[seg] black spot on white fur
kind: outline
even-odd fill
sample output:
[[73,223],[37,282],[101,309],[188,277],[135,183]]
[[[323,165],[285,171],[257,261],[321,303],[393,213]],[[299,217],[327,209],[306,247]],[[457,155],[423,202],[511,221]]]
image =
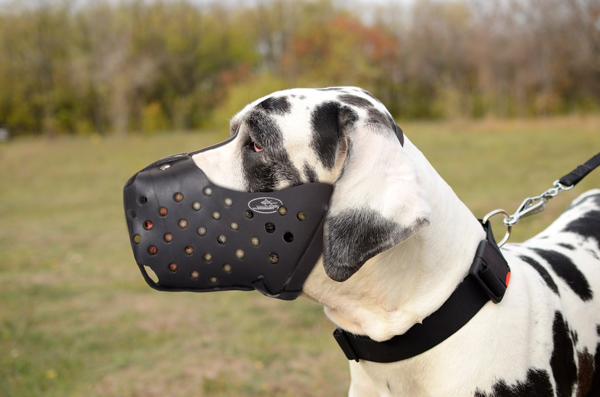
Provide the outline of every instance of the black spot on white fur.
[[313,183],[318,182],[318,177],[316,172],[313,167],[311,167],[306,161],[303,166],[304,168],[304,174],[306,178],[306,179],[309,183]]
[[361,92],[375,100],[379,102],[380,102],[379,99],[378,99],[373,95],[369,92],[363,89],[361,89]]
[[393,123],[395,132],[397,137],[400,142],[401,146],[404,146],[404,135],[402,129],[398,126],[397,126],[393,120],[391,120]]
[[354,106],[361,108],[370,108],[374,107],[374,104],[370,101],[364,98],[354,95],[348,94],[344,94],[337,97],[342,102],[349,105]]
[[390,123],[389,118],[387,115],[374,108],[368,108],[368,114],[369,118],[365,121],[368,123],[375,124],[379,124],[383,127],[385,127],[394,131],[395,123]]
[[502,379],[498,380],[492,387],[492,392],[489,394],[477,390],[474,395],[478,397],[545,397],[553,395],[553,389],[548,372],[542,369],[530,368],[527,373],[527,378],[523,381],[517,381],[515,384],[509,385]]
[[593,202],[598,209],[600,209],[600,194],[593,194],[583,198],[580,202],[576,200],[569,205],[565,211],[569,211],[589,201]]
[[572,221],[565,227],[564,231],[569,232],[575,233],[581,236],[586,239],[593,238],[596,242],[600,252],[600,211],[589,211],[582,217]]
[[291,107],[290,103],[286,97],[282,96],[283,97],[271,97],[266,99],[258,104],[257,107],[263,110],[268,114],[272,114],[283,115],[290,113]]
[[568,257],[556,251],[534,248],[533,250],[545,260],[548,262],[556,274],[564,280],[567,284],[584,302],[592,299],[593,295],[588,282],[584,275],[574,264]]
[[[592,379],[590,387],[588,391],[588,396],[600,396],[600,343],[597,344],[594,358],[594,372],[592,376]],[[600,329],[598,333],[600,336]]]
[[311,117],[312,133],[311,143],[324,167],[330,169],[334,168],[337,148],[337,144],[341,134],[339,120],[339,105],[335,102],[326,102],[316,107],[312,113]]
[[555,293],[560,296],[558,288],[552,277],[544,267],[538,262],[532,258],[527,256],[520,256],[520,259],[532,266],[540,275],[550,289]]
[[577,351],[578,373],[577,379],[578,391],[578,396],[594,396],[598,395],[595,390],[593,395],[589,393],[591,389],[594,382],[595,368],[595,357],[589,352],[587,348],[584,348],[583,351]]
[[343,92],[345,91],[345,87],[329,87],[325,88],[321,88],[315,89],[318,91],[338,91]]
[[351,124],[358,120],[358,114],[346,106],[342,106],[339,102],[329,101],[321,104],[314,109],[311,115],[311,121],[312,131],[311,144],[314,148],[323,166],[328,169],[332,169],[335,165],[338,143],[345,129]]
[[325,270],[328,276],[336,281],[345,281],[361,268],[366,261],[376,255],[396,245],[411,235],[413,231],[428,223],[425,219],[419,220],[412,227],[403,229],[396,223],[385,218],[376,211],[364,209],[348,209],[336,215],[329,216],[326,220],[324,228],[324,254],[323,261]]
[[569,250],[575,250],[575,247],[573,245],[565,243],[559,243],[556,245],[558,245]]
[[577,381],[577,367],[575,361],[575,350],[574,345],[568,325],[560,312],[556,311],[553,326],[553,338],[554,346],[550,361],[552,371],[556,384],[556,393],[557,397],[564,397],[571,396],[574,386]]
[[244,174],[247,185],[247,190],[251,192],[267,192],[275,190],[276,186],[281,183],[290,186],[295,186],[301,184],[302,180],[299,172],[293,165],[283,144],[282,134],[275,120],[263,110],[256,109],[251,111],[245,121],[250,133],[250,139],[254,140],[264,147],[263,152],[255,153],[248,149],[244,151],[242,157]]
[[248,115],[245,120],[244,120],[249,130],[251,139],[264,147],[273,148],[283,148],[283,136],[281,131],[274,118],[270,117],[267,113],[258,109],[253,109]]
[[[388,113],[383,113],[376,109],[372,102],[356,95],[348,94],[338,96],[338,99],[342,102],[349,105],[368,110],[369,118],[366,123],[378,123],[393,130],[395,133],[402,146],[404,145],[404,136],[402,130],[395,123],[392,117]],[[365,91],[366,94],[373,98],[369,93]]]

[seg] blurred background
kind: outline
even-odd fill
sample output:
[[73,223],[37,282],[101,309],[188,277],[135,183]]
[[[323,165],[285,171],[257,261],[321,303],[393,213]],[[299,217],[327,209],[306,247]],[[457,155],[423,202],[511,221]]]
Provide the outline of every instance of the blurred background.
[[[206,294],[156,292],[145,285],[130,250],[122,206],[122,187],[130,175],[162,156],[196,150],[226,138],[229,119],[247,103],[280,88],[350,85],[365,87],[384,103],[405,132],[479,218],[499,206],[512,213],[525,197],[538,195],[552,186],[552,182],[600,151],[600,0],[379,0],[375,1],[291,0],[218,1],[198,0],[0,0],[0,396],[339,396],[347,394],[349,378],[347,361],[331,336],[334,327],[324,316],[321,307],[301,299],[286,303],[243,291]],[[513,242],[525,240],[549,225],[579,193],[600,185],[600,171],[595,171],[574,189],[550,201],[544,213],[522,221],[514,229]],[[505,233],[499,223],[494,231],[499,238]]]
[[198,129],[219,126],[244,104],[276,89],[305,86],[359,85],[386,103],[393,116],[402,119],[423,119],[543,116],[598,112],[600,95],[600,2],[595,0],[384,1],[284,0],[229,1],[173,0],[89,1],[79,0],[4,0],[0,9],[0,121],[16,134],[100,133]]

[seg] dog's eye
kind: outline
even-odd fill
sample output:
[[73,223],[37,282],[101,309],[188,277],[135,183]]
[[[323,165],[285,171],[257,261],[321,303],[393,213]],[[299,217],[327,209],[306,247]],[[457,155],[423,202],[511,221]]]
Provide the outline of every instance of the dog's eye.
[[259,153],[257,152],[261,152],[265,149],[263,147],[255,142],[252,142],[252,149],[253,151]]

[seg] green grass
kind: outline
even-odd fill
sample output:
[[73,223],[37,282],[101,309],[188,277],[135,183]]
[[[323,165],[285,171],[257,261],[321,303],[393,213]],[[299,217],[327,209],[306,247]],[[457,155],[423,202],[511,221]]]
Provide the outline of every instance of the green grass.
[[[145,137],[19,139],[0,146],[0,396],[259,396],[345,396],[349,382],[347,362],[331,336],[333,328],[317,305],[301,300],[285,302],[264,298],[258,293],[235,292],[204,294],[156,292],[145,285],[130,251],[122,207],[122,187],[129,176],[150,162],[170,154],[198,149],[221,140],[222,136],[206,133],[176,133]],[[600,150],[600,119],[565,118],[536,121],[499,121],[432,123],[400,123],[408,137],[416,144],[478,217],[500,206],[512,213],[525,197],[536,195],[551,187],[552,182]],[[517,224],[512,242],[525,239],[547,226],[575,197],[590,187],[600,187],[600,171],[594,172],[571,192],[565,192],[548,203],[546,212]],[[496,236],[504,233],[497,227]]]
[[[493,209],[502,208],[512,215],[525,198],[539,195],[552,187],[552,183],[600,151],[600,119],[596,117],[566,117],[535,120],[515,120],[503,121],[493,120],[474,122],[461,121],[442,123],[409,124],[403,128],[409,139],[419,147],[436,169],[477,217],[481,218]],[[523,219],[514,227],[511,242],[523,241],[544,229],[559,215],[574,198],[588,189],[600,188],[600,170],[596,170],[570,191],[563,192],[547,203],[545,212],[532,217]],[[505,230],[499,216],[494,218],[494,232],[499,241],[504,234]]]

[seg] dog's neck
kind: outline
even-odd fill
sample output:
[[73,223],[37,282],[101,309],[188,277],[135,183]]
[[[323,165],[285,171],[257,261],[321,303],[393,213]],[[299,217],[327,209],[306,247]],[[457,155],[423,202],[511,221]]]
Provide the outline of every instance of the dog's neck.
[[430,200],[431,212],[430,225],[400,244],[372,258],[355,274],[344,282],[333,281],[325,273],[322,263],[318,263],[303,287],[304,296],[325,306],[325,313],[336,325],[354,334],[366,335],[375,340],[382,341],[403,333],[439,308],[468,273],[478,244],[486,235],[477,220],[415,146],[407,140],[403,150],[418,167],[422,186]]

